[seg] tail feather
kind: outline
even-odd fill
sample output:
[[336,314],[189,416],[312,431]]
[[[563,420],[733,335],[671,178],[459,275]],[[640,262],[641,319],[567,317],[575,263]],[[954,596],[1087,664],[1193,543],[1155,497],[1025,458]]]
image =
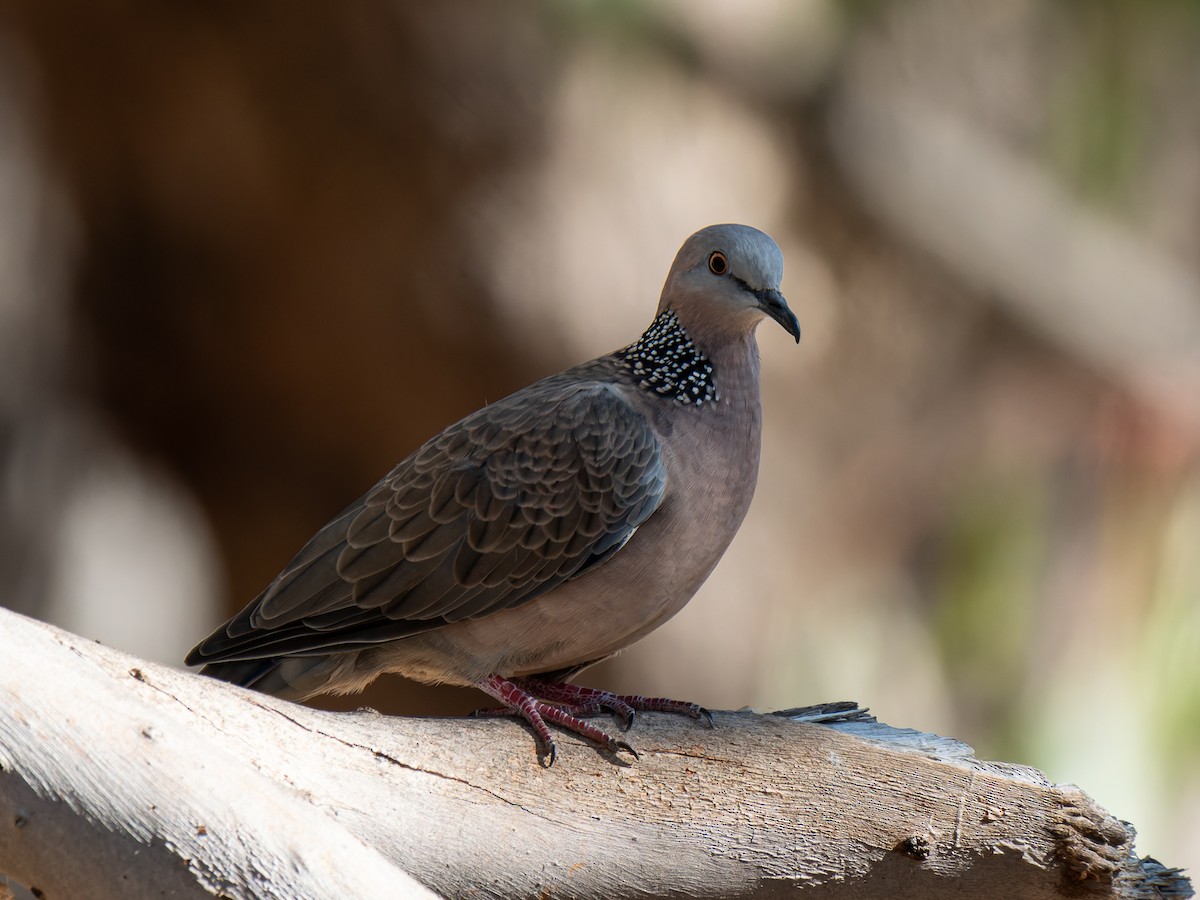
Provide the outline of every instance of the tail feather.
[[[348,665],[353,668],[353,654],[341,654],[337,656],[285,657],[208,663],[200,670],[201,674],[287,700],[301,701],[333,689],[339,693],[347,691],[339,686],[334,687]],[[362,689],[360,684],[348,690]]]

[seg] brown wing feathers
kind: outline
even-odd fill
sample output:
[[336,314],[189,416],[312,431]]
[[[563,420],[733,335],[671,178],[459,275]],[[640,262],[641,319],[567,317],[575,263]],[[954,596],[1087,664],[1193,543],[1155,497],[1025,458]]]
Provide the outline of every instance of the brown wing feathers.
[[265,657],[285,653],[326,652],[359,647],[525,603],[615,553],[663,499],[665,478],[657,440],[643,418],[609,387],[568,378],[566,372],[478,412],[444,431],[407,458],[359,501],[322,529],[250,608],[195,649],[188,663]]

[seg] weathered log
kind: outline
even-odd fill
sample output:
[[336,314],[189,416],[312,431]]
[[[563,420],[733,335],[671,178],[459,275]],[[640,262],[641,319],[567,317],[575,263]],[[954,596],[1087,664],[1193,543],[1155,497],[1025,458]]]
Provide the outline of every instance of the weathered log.
[[777,713],[717,712],[713,729],[677,717],[645,714],[628,735],[641,758],[613,759],[563,733],[555,766],[538,766],[530,733],[515,720],[417,719],[317,711],[146,662],[8,611],[0,612],[0,872],[53,898],[282,897],[534,896],[609,897],[646,896],[747,897],[790,895],[799,888],[811,897],[935,897],[1190,896],[1187,878],[1133,852],[1134,829],[1105,812],[1076,787],[1053,785],[1032,768],[977,761],[962,743],[879,724],[850,703]]

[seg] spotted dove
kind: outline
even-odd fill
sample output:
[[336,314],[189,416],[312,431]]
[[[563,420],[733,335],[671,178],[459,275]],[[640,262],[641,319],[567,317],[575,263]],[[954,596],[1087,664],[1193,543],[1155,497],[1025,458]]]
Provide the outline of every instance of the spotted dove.
[[744,225],[718,225],[703,229],[684,242],[665,281],[656,317],[642,336],[627,347],[539,381],[452,424],[402,461],[373,488],[320,530],[257,599],[193,649],[186,660],[208,675],[289,699],[358,691],[382,673],[395,672],[419,681],[479,687],[531,725],[550,764],[555,754],[548,722],[589,738],[611,753],[634,750],[580,717],[608,709],[629,725],[636,709],[706,715],[697,705],[663,699],[619,696],[570,684],[580,669],[616,653],[664,623],[689,601],[720,560],[747,512],[757,481],[761,426],[757,324],[767,315],[798,340],[801,328],[779,291],[783,256],[770,236]]

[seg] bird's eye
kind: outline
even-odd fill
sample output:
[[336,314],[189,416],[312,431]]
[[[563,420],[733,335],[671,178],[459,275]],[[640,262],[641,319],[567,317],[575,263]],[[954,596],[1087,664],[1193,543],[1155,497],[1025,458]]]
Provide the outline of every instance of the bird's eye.
[[724,275],[728,270],[728,263],[725,254],[720,251],[715,251],[709,256],[708,265],[711,272],[716,275]]

